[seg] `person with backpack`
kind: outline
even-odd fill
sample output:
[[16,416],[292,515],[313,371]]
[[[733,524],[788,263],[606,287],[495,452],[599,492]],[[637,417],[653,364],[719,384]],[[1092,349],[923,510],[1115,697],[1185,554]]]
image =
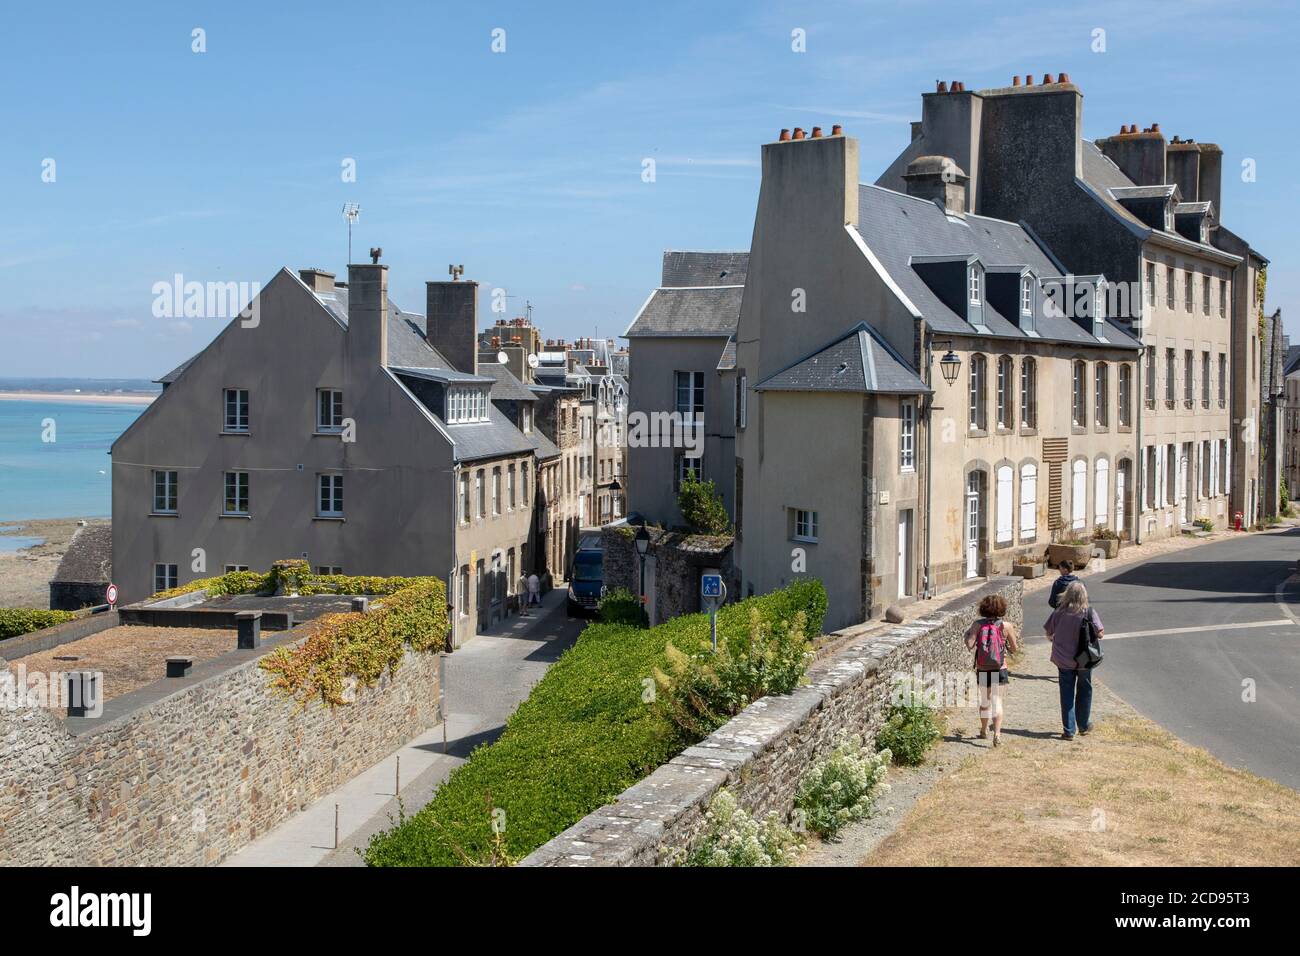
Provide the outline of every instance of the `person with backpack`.
[[1074,565],[1070,560],[1062,560],[1058,565],[1059,576],[1054,582],[1049,597],[1049,606],[1055,610],[1059,605],[1062,594],[1069,585],[1079,580],[1073,573]]
[[1000,746],[1000,733],[1003,720],[1003,687],[1010,682],[1007,664],[1008,653],[1015,653],[1019,647],[1014,626],[1003,619],[1007,609],[1007,600],[999,595],[988,595],[979,604],[979,618],[970,626],[965,636],[966,647],[974,652],[974,666],[979,693],[980,739],[987,739],[990,721],[993,729],[993,747]]
[[1044,626],[1046,634],[1052,641],[1051,660],[1058,668],[1060,699],[1064,740],[1072,740],[1076,733],[1086,736],[1091,730],[1092,670],[1101,660],[1099,642],[1103,635],[1103,625],[1095,609],[1091,608],[1086,589],[1082,582],[1074,581],[1065,588],[1058,608],[1053,611]]

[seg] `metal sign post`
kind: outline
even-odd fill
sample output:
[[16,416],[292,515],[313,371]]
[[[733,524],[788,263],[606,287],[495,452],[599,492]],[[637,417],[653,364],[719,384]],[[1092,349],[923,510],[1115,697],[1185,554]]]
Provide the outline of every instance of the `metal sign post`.
[[717,650],[716,617],[718,608],[725,602],[726,594],[726,588],[721,575],[714,573],[706,573],[701,576],[701,599],[708,606],[710,617],[710,632],[712,651],[716,654]]

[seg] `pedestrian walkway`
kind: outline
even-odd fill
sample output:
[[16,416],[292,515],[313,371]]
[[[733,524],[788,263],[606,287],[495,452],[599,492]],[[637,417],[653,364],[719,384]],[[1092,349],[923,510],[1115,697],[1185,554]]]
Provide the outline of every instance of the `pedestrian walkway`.
[[[223,866],[337,866],[362,865],[361,853],[372,835],[393,826],[402,810],[409,816],[425,805],[454,768],[463,763],[475,747],[494,740],[515,708],[554,660],[575,641],[583,623],[565,617],[566,592],[561,586],[544,595],[542,609],[498,622],[447,657],[445,664],[446,725],[436,725],[228,858]],[[336,806],[338,831],[335,839]]]

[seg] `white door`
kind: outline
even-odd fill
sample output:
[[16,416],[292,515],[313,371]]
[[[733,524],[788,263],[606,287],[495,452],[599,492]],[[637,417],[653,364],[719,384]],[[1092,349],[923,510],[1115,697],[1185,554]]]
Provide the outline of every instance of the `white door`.
[[912,523],[913,510],[907,509],[899,512],[898,531],[898,596],[902,598],[911,594],[912,561],[911,557]]
[[1188,483],[1189,472],[1187,452],[1184,446],[1178,460],[1177,490],[1180,519],[1180,523],[1186,523],[1190,521],[1189,510],[1190,497]]
[[972,578],[978,575],[978,539],[980,520],[979,473],[972,473],[968,479],[966,500],[967,504],[966,537],[966,578]]
[[1125,528],[1125,499],[1127,480],[1127,463],[1123,463],[1117,470],[1116,479],[1116,488],[1115,527],[1117,533],[1122,534]]

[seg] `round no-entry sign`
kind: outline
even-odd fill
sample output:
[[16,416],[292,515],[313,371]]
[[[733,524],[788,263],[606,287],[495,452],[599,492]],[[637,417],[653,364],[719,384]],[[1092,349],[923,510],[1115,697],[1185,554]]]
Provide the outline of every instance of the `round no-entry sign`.
[[106,598],[109,605],[112,606],[116,604],[118,597],[118,590],[115,584],[110,584],[107,589],[106,594]]

